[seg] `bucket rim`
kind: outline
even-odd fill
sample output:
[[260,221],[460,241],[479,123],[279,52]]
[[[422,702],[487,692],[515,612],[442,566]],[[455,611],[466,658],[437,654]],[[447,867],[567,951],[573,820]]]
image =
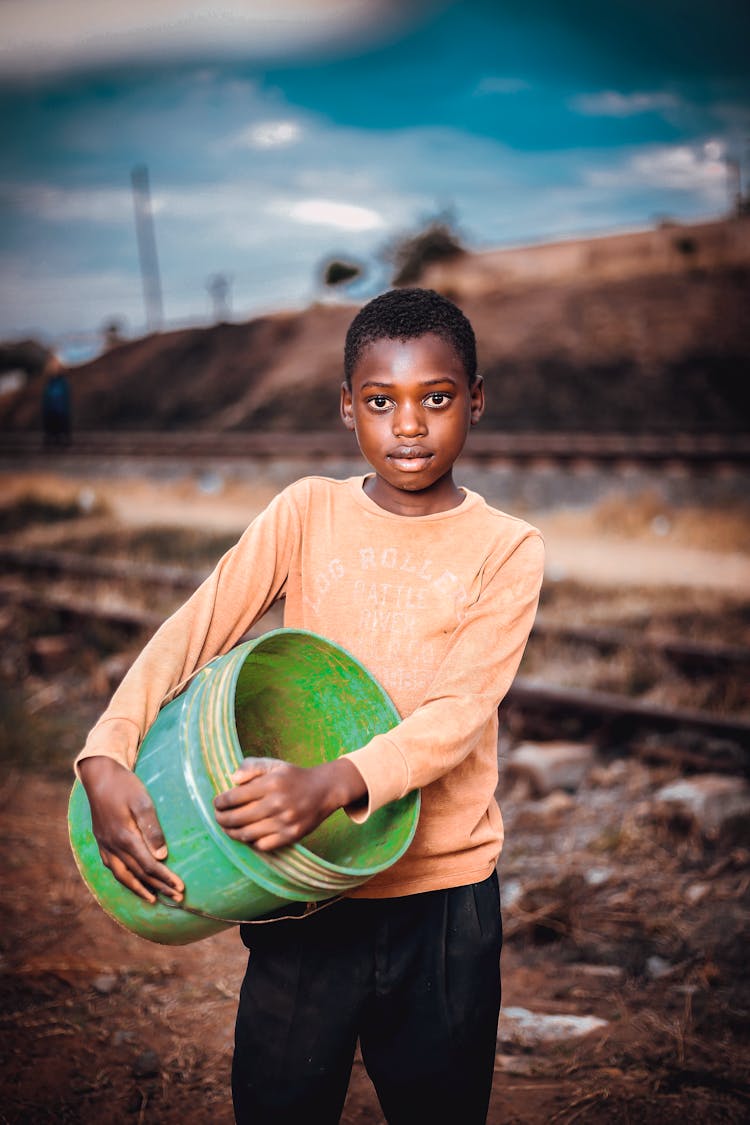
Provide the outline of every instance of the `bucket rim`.
[[[259,851],[251,845],[243,844],[278,876],[289,878],[288,869],[299,870],[298,861],[305,867],[319,868],[322,885],[331,887],[330,876],[339,890],[352,889],[396,863],[404,854],[413,841],[417,827],[421,805],[421,792],[417,788],[391,804],[400,804],[405,817],[410,817],[411,822],[400,847],[383,862],[356,867],[327,860],[299,841],[267,853]],[[312,630],[285,626],[267,632],[240,643],[208,663],[203,670],[208,673],[217,662],[229,656],[233,657],[231,672],[227,679],[233,698],[240,673],[249,655],[275,639],[297,636],[313,641],[318,647],[332,650],[356,667],[359,671],[379,692],[396,725],[401,720],[395,705],[385,689],[369,669],[342,645]],[[228,731],[234,750],[238,752],[240,762],[243,758],[234,715]],[[220,829],[223,843],[237,844]],[[318,892],[323,888],[319,885],[313,889]],[[206,677],[201,677],[201,684],[205,684]],[[233,848],[226,854],[235,854]]]

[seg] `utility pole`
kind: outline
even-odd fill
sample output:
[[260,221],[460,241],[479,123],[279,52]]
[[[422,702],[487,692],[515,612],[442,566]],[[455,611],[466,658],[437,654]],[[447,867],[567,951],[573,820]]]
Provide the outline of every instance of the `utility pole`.
[[163,321],[162,296],[148,174],[148,169],[144,164],[133,168],[131,175],[134,204],[136,231],[142,280],[147,327],[149,331],[160,331]]

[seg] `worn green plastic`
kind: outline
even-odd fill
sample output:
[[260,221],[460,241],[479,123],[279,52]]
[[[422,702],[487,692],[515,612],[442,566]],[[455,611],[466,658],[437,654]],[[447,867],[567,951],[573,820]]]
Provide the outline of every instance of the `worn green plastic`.
[[266,854],[228,837],[215,821],[212,801],[216,794],[231,787],[230,776],[245,756],[275,757],[304,767],[335,759],[395,725],[400,719],[389,697],[362,665],[342,648],[306,630],[281,629],[240,645],[210,663],[194,678],[184,694],[165,706],[143,740],[135,771],[149,790],[167,841],[170,868],[180,875],[187,887],[182,908],[163,900],[150,905],[123,887],[102,864],[92,830],[88,800],[80,781],[74,784],[69,807],[70,842],[81,874],[101,906],[122,925],[147,939],[164,944],[187,944],[244,920],[250,921],[292,902],[318,902],[346,892],[395,863],[413,839],[419,811],[419,794],[415,791],[377,811],[362,825],[355,824],[339,809],[301,842]]

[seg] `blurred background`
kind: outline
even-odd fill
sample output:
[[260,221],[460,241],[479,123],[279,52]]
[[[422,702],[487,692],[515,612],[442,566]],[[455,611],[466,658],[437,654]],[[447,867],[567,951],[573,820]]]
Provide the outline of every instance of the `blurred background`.
[[[71,759],[149,632],[184,599],[278,489],[306,472],[342,477],[366,469],[337,417],[344,333],[359,304],[391,285],[418,284],[444,291],[466,311],[476,328],[489,408],[463,455],[457,479],[543,529],[549,557],[540,613],[517,683],[501,709],[500,792],[508,839],[502,860],[506,1010],[501,1020],[490,1122],[744,1122],[750,1082],[743,1043],[750,1003],[747,975],[750,700],[750,370],[750,15],[740,2],[541,0],[283,0],[237,3],[6,0],[0,7],[0,742],[3,839],[0,981],[4,997],[0,1117],[11,1122],[232,1121],[227,1092],[234,1002],[244,965],[232,933],[180,950],[155,947],[117,929],[89,899],[67,850],[65,815]],[[349,1125],[383,1120],[358,1057],[343,1120]],[[259,628],[280,624],[279,608]]]

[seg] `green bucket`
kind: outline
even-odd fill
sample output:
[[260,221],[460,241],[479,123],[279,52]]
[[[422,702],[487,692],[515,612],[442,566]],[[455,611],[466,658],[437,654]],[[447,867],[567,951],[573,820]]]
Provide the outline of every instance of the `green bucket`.
[[143,741],[135,769],[154,802],[169,850],[168,865],[185,881],[185,896],[182,905],[163,898],[151,905],[123,887],[103,865],[93,833],[88,799],[80,781],[74,784],[69,807],[70,840],[81,875],[104,910],[125,927],[146,939],[165,944],[187,944],[235,924],[239,920],[250,921],[293,902],[317,902],[342,895],[388,867],[401,857],[415,835],[420,796],[416,791],[383,807],[358,826],[339,808],[301,842],[264,854],[227,836],[214,819],[213,797],[232,786],[231,775],[245,757],[272,757],[307,767],[335,759],[393,727],[400,719],[390,699],[364,666],[343,649],[312,632],[284,628],[242,644],[202,668],[181,696],[164,706]]

